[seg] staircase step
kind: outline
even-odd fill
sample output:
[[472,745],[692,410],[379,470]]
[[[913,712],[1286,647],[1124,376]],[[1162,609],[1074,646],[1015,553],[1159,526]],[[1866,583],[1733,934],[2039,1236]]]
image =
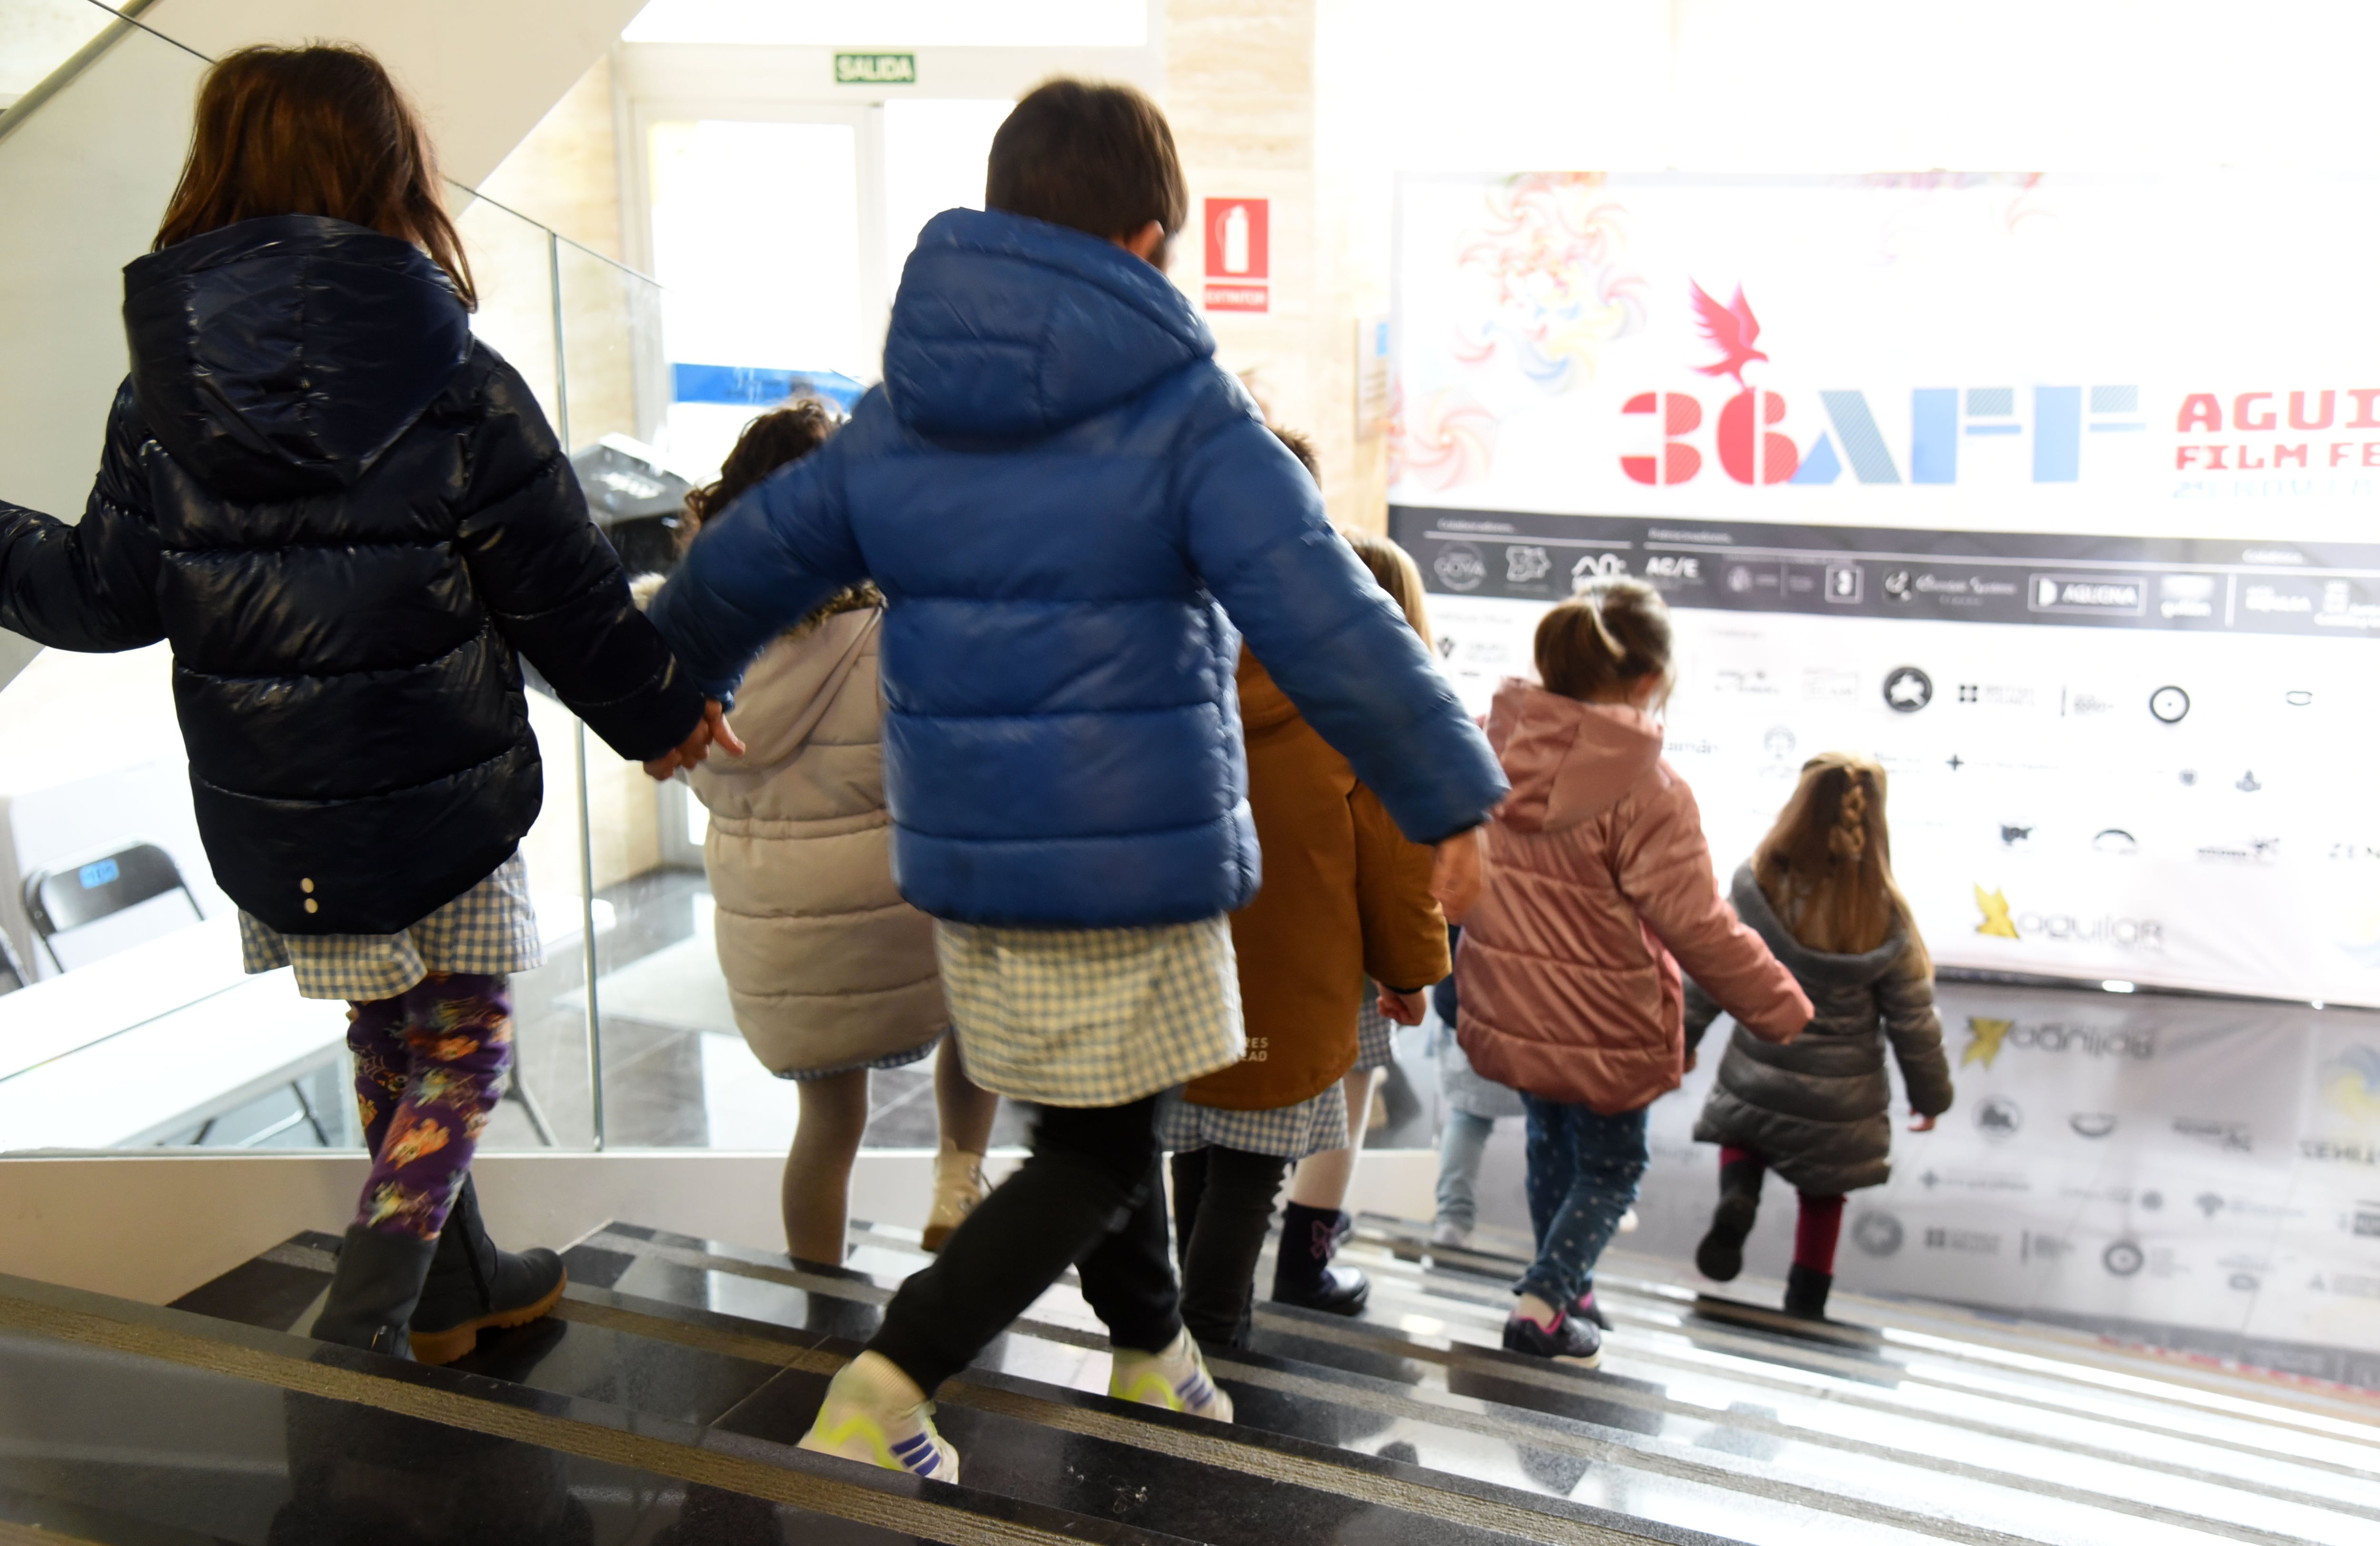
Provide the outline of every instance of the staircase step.
[[[1617,1382],[1479,1348],[1399,1342],[1383,1328],[1273,1307],[1264,1319],[1269,1327],[1287,1322],[1319,1343],[1276,1365],[1235,1355],[1216,1362],[1217,1377],[1243,1401],[1243,1424],[1265,1420],[1239,1394],[1253,1382],[1333,1398],[1343,1406],[1376,1378],[1396,1412],[1432,1427],[1493,1430],[1498,1417],[1524,1434],[1604,1441],[1587,1458],[1706,1480],[1724,1455],[1739,1465],[1718,1479],[1737,1491],[1951,1539],[2094,1540],[2119,1525],[2131,1540],[2206,1539],[2260,1541],[2346,1539],[2370,1524],[2340,1520],[2333,1499],[2268,1488],[2246,1498],[2179,1465],[2153,1474],[2127,1468],[2120,1453],[2092,1467],[2066,1465],[2064,1479],[2042,1479],[2037,1468],[2057,1458],[2032,1445],[1999,1441],[2003,1469],[1944,1457],[1978,1447],[1974,1434],[1936,1430],[1933,1454],[1890,1443],[1889,1424],[1866,1443],[1779,1421],[1776,1413],[1739,1400],[1714,1406],[1673,1399],[1643,1382]],[[680,1271],[802,1280],[780,1257],[646,1231],[613,1229],[589,1244],[652,1260],[675,1257]],[[1014,1336],[1097,1344],[1075,1303],[1053,1292]],[[892,1284],[850,1275],[808,1280],[809,1292],[881,1300]],[[866,1248],[853,1259],[918,1260],[895,1237],[861,1230]],[[2131,1495],[2105,1484],[2111,1471]],[[1893,1470],[1906,1473],[1899,1487],[1887,1484]]]
[[16,1522],[115,1546],[211,1540],[286,1544],[353,1539],[369,1510],[402,1498],[412,1533],[425,1539],[640,1541],[674,1546],[732,1539],[794,1540],[844,1546],[982,1546],[1092,1541],[1116,1546],[1170,1546],[1183,1539],[1102,1516],[1071,1514],[997,1493],[860,1468],[717,1425],[688,1422],[450,1369],[427,1369],[235,1322],[3,1277],[0,1284],[0,1488]]

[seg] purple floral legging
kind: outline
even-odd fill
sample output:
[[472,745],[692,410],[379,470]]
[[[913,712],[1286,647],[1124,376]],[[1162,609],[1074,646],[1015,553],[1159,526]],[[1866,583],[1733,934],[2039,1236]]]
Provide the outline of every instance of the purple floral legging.
[[348,1041],[355,1061],[355,1090],[368,1149],[375,1159],[355,1223],[371,1230],[435,1239],[439,1236],[499,1095],[513,1050],[507,978],[492,975],[432,973],[403,995],[351,1004]]

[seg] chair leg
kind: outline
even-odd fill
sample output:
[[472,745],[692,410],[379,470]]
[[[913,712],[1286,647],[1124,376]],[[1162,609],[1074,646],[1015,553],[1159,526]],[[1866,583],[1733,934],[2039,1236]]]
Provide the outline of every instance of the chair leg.
[[516,1048],[515,1060],[510,1068],[504,1098],[518,1100],[541,1144],[549,1149],[558,1146],[555,1135],[540,1105],[523,1079]]

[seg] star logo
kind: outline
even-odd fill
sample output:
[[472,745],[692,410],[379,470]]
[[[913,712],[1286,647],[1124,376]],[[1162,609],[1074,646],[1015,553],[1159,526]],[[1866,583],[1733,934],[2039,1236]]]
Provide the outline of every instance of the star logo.
[[1986,1069],[1992,1068],[2006,1038],[2016,1023],[2013,1019],[1970,1016],[1967,1021],[1970,1040],[1961,1057],[1961,1067],[1980,1062]]
[[1980,934],[2014,940],[2022,937],[2010,916],[2010,909],[2002,888],[1987,892],[1977,883],[1973,888],[1974,898],[1984,919],[1975,931]]

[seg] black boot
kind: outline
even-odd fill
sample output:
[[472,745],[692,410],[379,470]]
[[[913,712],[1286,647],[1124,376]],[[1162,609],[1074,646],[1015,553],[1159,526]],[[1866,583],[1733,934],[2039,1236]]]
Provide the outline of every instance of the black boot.
[[437,1244],[413,1236],[386,1234],[356,1225],[348,1228],[337,1257],[333,1286],[310,1333],[315,1339],[376,1352],[400,1359],[410,1359],[407,1328],[420,1297]]
[[550,1313],[566,1286],[566,1272],[557,1253],[541,1248],[517,1254],[499,1250],[483,1229],[472,1179],[467,1174],[447,1219],[412,1318],[411,1343],[415,1358],[428,1364],[447,1364],[471,1351],[481,1328],[520,1326]]
[[1825,1309],[1832,1283],[1832,1273],[1815,1270],[1796,1261],[1790,1268],[1783,1305],[1783,1313],[1796,1318],[1822,1321],[1826,1320]]
[[1744,1159],[1722,1165],[1720,1175],[1720,1194],[1710,1228],[1697,1247],[1696,1266],[1705,1276],[1718,1282],[1732,1281],[1742,1271],[1742,1247],[1755,1223],[1765,1166],[1758,1159]]
[[1339,1211],[1318,1209],[1292,1202],[1284,1206],[1281,1242],[1277,1258],[1272,1297],[1277,1302],[1353,1317],[1360,1313],[1368,1298],[1369,1281],[1360,1270],[1333,1268],[1330,1263],[1340,1239],[1348,1232],[1346,1216]]

